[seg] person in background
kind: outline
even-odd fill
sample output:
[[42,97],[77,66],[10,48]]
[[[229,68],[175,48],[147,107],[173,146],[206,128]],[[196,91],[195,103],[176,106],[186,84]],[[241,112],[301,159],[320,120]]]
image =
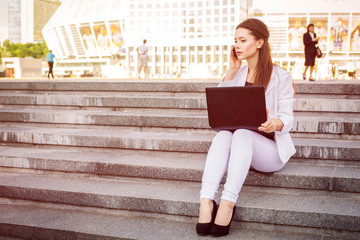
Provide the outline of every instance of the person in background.
[[356,72],[356,67],[353,61],[349,61],[346,65],[348,76],[348,78],[346,79],[355,78],[356,74],[355,76]]
[[52,77],[54,80],[53,69],[54,60],[53,62],[54,57],[56,59],[57,59],[53,53],[52,54],[52,50],[49,50],[49,52],[46,56],[46,59],[48,63],[49,69],[49,71],[47,76],[50,80],[50,73]]
[[310,23],[307,27],[307,31],[303,36],[303,42],[305,46],[304,50],[305,54],[305,69],[303,73],[303,78],[305,81],[306,77],[306,73],[308,68],[310,67],[310,74],[309,81],[314,81],[313,77],[312,76],[315,64],[316,52],[316,46],[315,46],[318,42],[319,39],[317,38],[315,33],[314,32],[314,24]]
[[[293,123],[293,98],[294,92],[291,74],[273,64],[269,42],[269,32],[267,26],[261,21],[255,18],[246,20],[237,26],[234,39],[235,45],[230,54],[230,66],[223,80],[219,83],[219,87],[242,86],[263,86],[265,90],[266,105],[268,116],[267,121],[261,124],[257,131],[239,129],[234,132],[222,130],[217,133],[213,140],[207,156],[202,181],[202,185],[200,193],[200,207],[199,218],[196,228],[197,233],[201,235],[211,234],[215,236],[224,236],[228,234],[231,222],[235,214],[235,205],[240,191],[251,167],[258,171],[269,173],[279,171],[296,151],[289,133]],[[227,176],[219,208],[214,199],[218,191],[219,185],[227,169]],[[248,62],[247,66],[241,66],[244,59]],[[272,136],[264,136],[266,132]]]
[[333,75],[331,75],[333,79],[335,79],[337,68],[337,67],[334,62],[333,62],[331,66],[331,74]]
[[138,75],[140,79],[140,76],[142,68],[144,68],[145,79],[146,77],[147,79],[147,71],[148,53],[148,47],[146,45],[147,41],[145,38],[143,41],[143,45],[140,46],[136,49],[139,55],[139,68]]

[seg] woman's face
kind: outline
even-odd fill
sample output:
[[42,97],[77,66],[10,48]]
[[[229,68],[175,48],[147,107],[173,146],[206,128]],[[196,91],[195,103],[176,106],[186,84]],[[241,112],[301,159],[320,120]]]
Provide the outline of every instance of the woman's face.
[[309,32],[312,32],[313,34],[314,30],[314,26],[310,26],[309,28]]
[[261,47],[263,43],[262,39],[258,40],[257,41],[253,35],[252,36],[250,30],[243,28],[238,28],[235,33],[235,44],[236,52],[238,59],[243,60],[248,59],[256,55],[257,53],[257,49]]

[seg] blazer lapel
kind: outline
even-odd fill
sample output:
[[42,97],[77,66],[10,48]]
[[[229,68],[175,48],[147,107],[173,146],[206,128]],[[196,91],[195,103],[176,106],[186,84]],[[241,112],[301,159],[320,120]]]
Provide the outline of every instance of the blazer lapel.
[[266,96],[274,87],[275,77],[275,73],[274,75],[275,68],[273,68],[273,70],[270,81],[267,87],[265,94]]

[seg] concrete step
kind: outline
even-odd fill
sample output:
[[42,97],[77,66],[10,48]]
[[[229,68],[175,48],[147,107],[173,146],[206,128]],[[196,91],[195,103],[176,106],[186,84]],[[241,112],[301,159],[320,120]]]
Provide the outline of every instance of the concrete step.
[[[8,91],[67,91],[96,91],[111,92],[115,91],[136,92],[203,92],[206,87],[215,87],[221,79],[207,80],[165,80],[129,80],[86,79],[76,80],[71,79],[43,80],[13,80],[0,80],[0,89]],[[312,83],[301,81],[294,81],[295,91],[297,95],[303,94],[344,95],[360,96],[360,82],[356,80],[345,81],[341,80],[329,80],[325,81],[317,81]]]
[[0,94],[0,104],[7,105],[26,105],[69,106],[94,107],[127,107],[150,108],[174,108],[197,109],[206,109],[206,100],[204,96],[202,97],[166,96],[161,95],[159,96],[142,96],[141,94],[128,96],[115,95],[107,96],[93,96],[84,94],[82,95],[51,95],[15,94],[10,93],[8,94]]
[[[94,175],[136,177],[200,182],[206,158],[206,154],[183,153],[150,151],[128,150],[88,149],[50,149],[26,147],[20,147],[0,146],[0,167],[16,168],[93,174]],[[246,180],[245,185],[278,187],[341,191],[348,192],[360,192],[360,166],[356,165],[339,163],[333,164],[308,163],[305,161],[297,161],[297,159],[291,159],[281,171],[271,174],[267,174],[251,171]]]
[[206,129],[210,128],[209,125],[206,111],[198,110],[170,109],[123,109],[115,111],[93,110],[39,110],[35,108],[21,107],[18,106],[11,109],[0,109],[0,121],[7,122],[22,122],[45,123],[58,123],[71,124],[94,125],[132,126],[155,127],[197,128]]
[[[83,206],[167,214],[196,217],[198,215],[200,183],[187,182],[128,178],[107,179],[90,176],[74,177],[69,174],[53,175],[47,175],[31,173],[16,173],[3,171],[0,176],[0,197],[7,198]],[[285,225],[323,228],[353,231],[360,231],[360,195],[356,193],[344,193],[324,191],[253,187],[244,186],[236,205],[238,209],[234,218],[235,220]]]
[[118,80],[96,79],[85,80],[87,79],[75,80],[71,79],[67,80],[60,79],[55,81],[41,80],[0,80],[0,89],[10,91],[49,91],[47,92],[56,91],[93,91],[100,92],[98,91],[107,92],[204,92],[206,87],[215,87],[220,80],[170,80],[133,80],[135,79],[127,80]]
[[[58,145],[82,147],[116,148],[121,149],[134,149],[185,152],[194,152],[203,153],[207,152],[215,132],[202,130],[187,130],[155,128],[125,128],[105,127],[89,129],[90,128],[72,128],[59,126],[39,124],[27,124],[13,123],[9,124],[3,123],[0,126],[0,142],[9,143],[41,144],[50,145]],[[293,138],[297,151],[294,157],[301,158],[312,158],[342,160],[360,160],[360,141],[354,140],[335,140],[323,139]]]
[[[83,239],[92,240],[139,239],[155,239],[159,240],[178,239],[187,239],[191,240],[198,239],[214,239],[210,236],[198,236],[195,231],[195,226],[197,221],[196,217],[173,216],[162,214],[151,214],[140,212],[82,207],[25,201],[14,201],[7,199],[1,199],[0,210],[3,214],[0,215],[0,235],[4,235],[13,237],[22,237],[27,236],[27,239],[45,239]],[[341,231],[333,231],[325,229],[321,229],[298,227],[291,227],[278,225],[242,222],[234,221],[231,226],[230,234],[225,238],[231,240],[241,239],[248,240],[317,240],[321,239],[328,240],[342,239],[353,240],[360,238],[359,232]]]
[[294,111],[318,112],[341,112],[356,113],[360,113],[360,100],[358,99],[338,99],[322,98],[316,97],[318,98],[310,98],[306,96],[297,96],[295,101],[294,104]]
[[360,80],[352,80],[348,81],[340,80],[326,80],[324,81],[317,81],[312,83],[308,82],[299,81],[295,81],[294,85],[296,94],[304,94],[306,95],[313,94],[320,95],[318,94],[327,95],[351,95],[358,98],[360,95]]
[[[189,128],[193,128],[208,129],[209,127],[206,111],[200,110],[168,109],[138,109],[134,108],[128,109],[122,109],[114,111],[107,110],[86,110],[44,109],[37,109],[37,107],[14,106],[9,109],[0,109],[0,121],[5,122],[23,122],[40,123],[71,124],[94,125],[131,126],[156,127]],[[304,133],[335,134],[360,135],[360,129],[359,114],[352,114],[324,113],[320,115],[316,114],[301,112],[296,112],[294,121],[293,132]]]
[[[85,93],[79,94],[40,94],[0,93],[0,104],[5,105],[28,105],[51,106],[103,107],[112,108],[123,108],[127,107],[140,108],[173,108],[196,109],[206,109],[206,104],[205,93],[203,93],[193,96],[189,93],[186,97],[182,94],[160,94],[156,93],[152,94],[144,94],[140,92],[129,94],[120,93],[97,94],[97,95]],[[310,98],[306,96],[296,96],[296,100],[294,104],[294,111],[328,112],[339,112],[360,113],[360,99],[344,99],[322,98]]]

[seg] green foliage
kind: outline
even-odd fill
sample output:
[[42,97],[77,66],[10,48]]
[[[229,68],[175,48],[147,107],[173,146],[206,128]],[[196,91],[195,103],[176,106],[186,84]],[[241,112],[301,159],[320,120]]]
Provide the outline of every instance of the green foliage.
[[10,43],[10,41],[9,40],[5,40],[2,45],[0,49],[0,58],[5,57],[26,57],[41,58],[45,58],[46,55],[49,51],[45,42],[39,43],[28,43],[24,44],[20,43]]

